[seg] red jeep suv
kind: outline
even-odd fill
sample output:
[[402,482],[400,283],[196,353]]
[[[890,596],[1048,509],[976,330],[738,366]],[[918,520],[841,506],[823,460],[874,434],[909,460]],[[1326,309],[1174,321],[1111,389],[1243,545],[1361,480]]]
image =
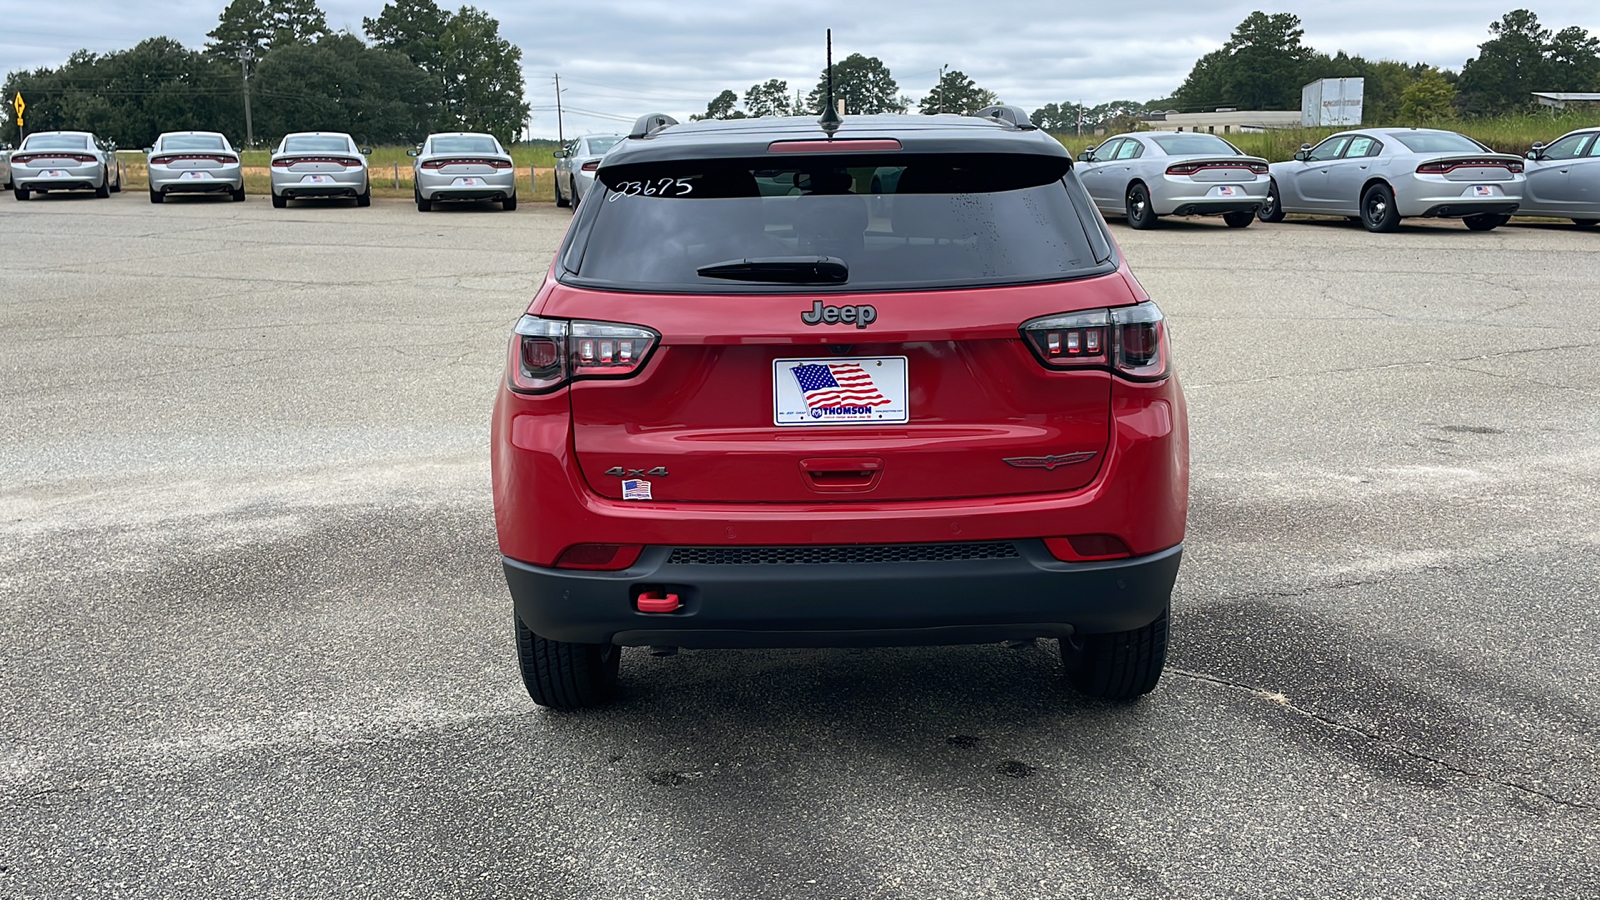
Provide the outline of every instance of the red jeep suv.
[[770,118],[678,124],[664,115],[645,116],[604,160],[543,284],[515,328],[491,429],[497,533],[513,603],[521,674],[535,703],[561,708],[592,707],[614,695],[621,647],[721,648],[923,645],[1057,638],[1071,684],[1093,698],[1132,699],[1154,688],[1165,661],[1170,597],[1179,565],[1187,507],[1187,420],[1162,313],[1133,276],[1060,146],[1013,107],[992,107],[975,116],[862,116],[830,121]]

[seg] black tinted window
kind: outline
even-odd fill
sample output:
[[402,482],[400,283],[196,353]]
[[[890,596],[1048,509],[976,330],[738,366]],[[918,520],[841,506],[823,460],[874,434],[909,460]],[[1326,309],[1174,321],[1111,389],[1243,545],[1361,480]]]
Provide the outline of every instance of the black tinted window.
[[224,141],[220,136],[212,135],[169,135],[162,138],[161,149],[170,151],[183,150],[224,150]]
[[1153,134],[1148,137],[1159,146],[1167,155],[1240,155],[1238,150],[1230,143],[1223,139],[1210,134],[1188,133],[1178,134]]
[[22,149],[31,150],[71,150],[88,149],[88,139],[81,135],[69,135],[48,134],[44,135],[31,135],[24,140]]
[[699,161],[601,169],[605,193],[589,202],[586,232],[571,244],[562,262],[580,284],[638,290],[750,292],[799,289],[791,284],[758,284],[701,276],[699,268],[734,260],[821,256],[841,259],[850,270],[841,290],[871,290],[1064,280],[1101,270],[1110,255],[1095,217],[1062,157],[1016,157],[897,156],[843,160],[780,158],[755,161]]
[[1465,136],[1452,132],[1433,132],[1420,131],[1412,133],[1395,133],[1390,136],[1414,153],[1469,153],[1487,151],[1487,147]]

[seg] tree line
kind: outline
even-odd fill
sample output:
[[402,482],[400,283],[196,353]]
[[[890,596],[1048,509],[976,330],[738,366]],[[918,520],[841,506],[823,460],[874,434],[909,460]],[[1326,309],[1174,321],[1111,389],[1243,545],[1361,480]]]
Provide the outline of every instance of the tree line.
[[[1454,116],[1479,117],[1526,111],[1536,105],[1532,91],[1600,92],[1600,40],[1578,25],[1555,30],[1543,26],[1532,11],[1517,8],[1489,25],[1490,37],[1458,71],[1417,63],[1367,59],[1341,51],[1330,55],[1305,45],[1300,19],[1293,14],[1253,12],[1235,28],[1222,48],[1202,56],[1173,95],[1148,101],[1116,100],[1091,106],[1071,101],[1044,104],[1030,115],[1036,125],[1053,132],[1131,129],[1146,114],[1161,111],[1208,111],[1220,108],[1268,110],[1299,109],[1303,85],[1324,78],[1357,77],[1364,78],[1364,117],[1368,122],[1418,123]],[[882,60],[857,53],[834,65],[835,97],[844,100],[847,113],[905,113],[912,107]],[[789,96],[787,83],[776,79],[749,87],[742,98],[732,90],[724,90],[697,119],[724,119],[750,116],[819,114],[825,101],[828,70],[824,69],[816,87],[803,99]],[[981,88],[961,71],[946,71],[917,107],[920,113],[954,112],[968,114],[999,101],[994,93]]]
[[[9,72],[2,88],[8,100],[20,91],[27,102],[26,130],[90,130],[125,147],[146,147],[164,130],[219,130],[243,147],[247,131],[245,93],[248,84],[250,129],[260,144],[296,130],[346,131],[362,143],[410,143],[435,130],[487,131],[510,143],[520,133],[529,113],[520,66],[521,50],[500,37],[498,21],[469,5],[451,13],[431,0],[391,0],[376,17],[362,20],[366,37],[332,32],[315,0],[231,0],[202,50],[193,50],[168,37],[151,37],[130,49],[101,55],[79,50],[61,67]],[[3,137],[14,142],[19,138],[15,117],[8,114]]]

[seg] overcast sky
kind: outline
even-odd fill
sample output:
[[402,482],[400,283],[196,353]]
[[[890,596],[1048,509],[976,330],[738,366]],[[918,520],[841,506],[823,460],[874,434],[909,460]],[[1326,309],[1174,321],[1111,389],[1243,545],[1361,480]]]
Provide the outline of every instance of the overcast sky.
[[[1146,100],[1167,95],[1179,85],[1197,57],[1222,45],[1233,27],[1252,10],[1295,13],[1302,18],[1308,45],[1318,49],[1459,68],[1489,36],[1486,26],[1517,5],[1513,0],[1343,0],[1294,4],[1176,0],[1083,4],[1014,0],[902,3],[820,0],[799,4],[740,3],[727,0],[571,0],[543,3],[509,0],[477,0],[474,4],[500,20],[502,35],[522,47],[535,136],[556,135],[552,73],[561,72],[567,133],[606,132],[647,112],[664,111],[683,119],[726,87],[742,93],[753,83],[777,77],[809,92],[824,64],[823,29],[834,28],[836,59],[853,52],[880,57],[890,68],[904,94],[918,99],[932,87],[942,64],[962,71],[1009,103],[1031,110],[1053,101]],[[74,0],[69,5],[28,0],[0,0],[0,71],[60,65],[73,50],[114,51],[159,33],[199,48],[226,0]],[[1600,34],[1600,3],[1595,0],[1524,0],[1548,28],[1578,25]],[[378,14],[383,0],[320,0],[331,28],[361,33],[361,18]]]

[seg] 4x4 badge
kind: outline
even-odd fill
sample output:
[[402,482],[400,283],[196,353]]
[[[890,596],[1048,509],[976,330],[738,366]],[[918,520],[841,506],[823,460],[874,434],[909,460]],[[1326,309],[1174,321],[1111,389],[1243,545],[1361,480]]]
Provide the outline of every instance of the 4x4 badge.
[[1080,463],[1091,459],[1097,455],[1097,451],[1081,451],[1067,454],[1036,457],[1005,458],[1004,462],[1014,467],[1023,468],[1033,468],[1051,470],[1058,467]]
[[628,468],[618,466],[607,469],[604,474],[612,476],[627,478],[641,478],[647,475],[653,477],[665,477],[669,474],[667,469],[661,465],[648,470]]
[[846,306],[840,307],[824,305],[822,301],[816,300],[810,310],[802,312],[800,317],[803,323],[809,326],[821,324],[854,324],[859,329],[863,329],[877,319],[877,310],[872,305]]

